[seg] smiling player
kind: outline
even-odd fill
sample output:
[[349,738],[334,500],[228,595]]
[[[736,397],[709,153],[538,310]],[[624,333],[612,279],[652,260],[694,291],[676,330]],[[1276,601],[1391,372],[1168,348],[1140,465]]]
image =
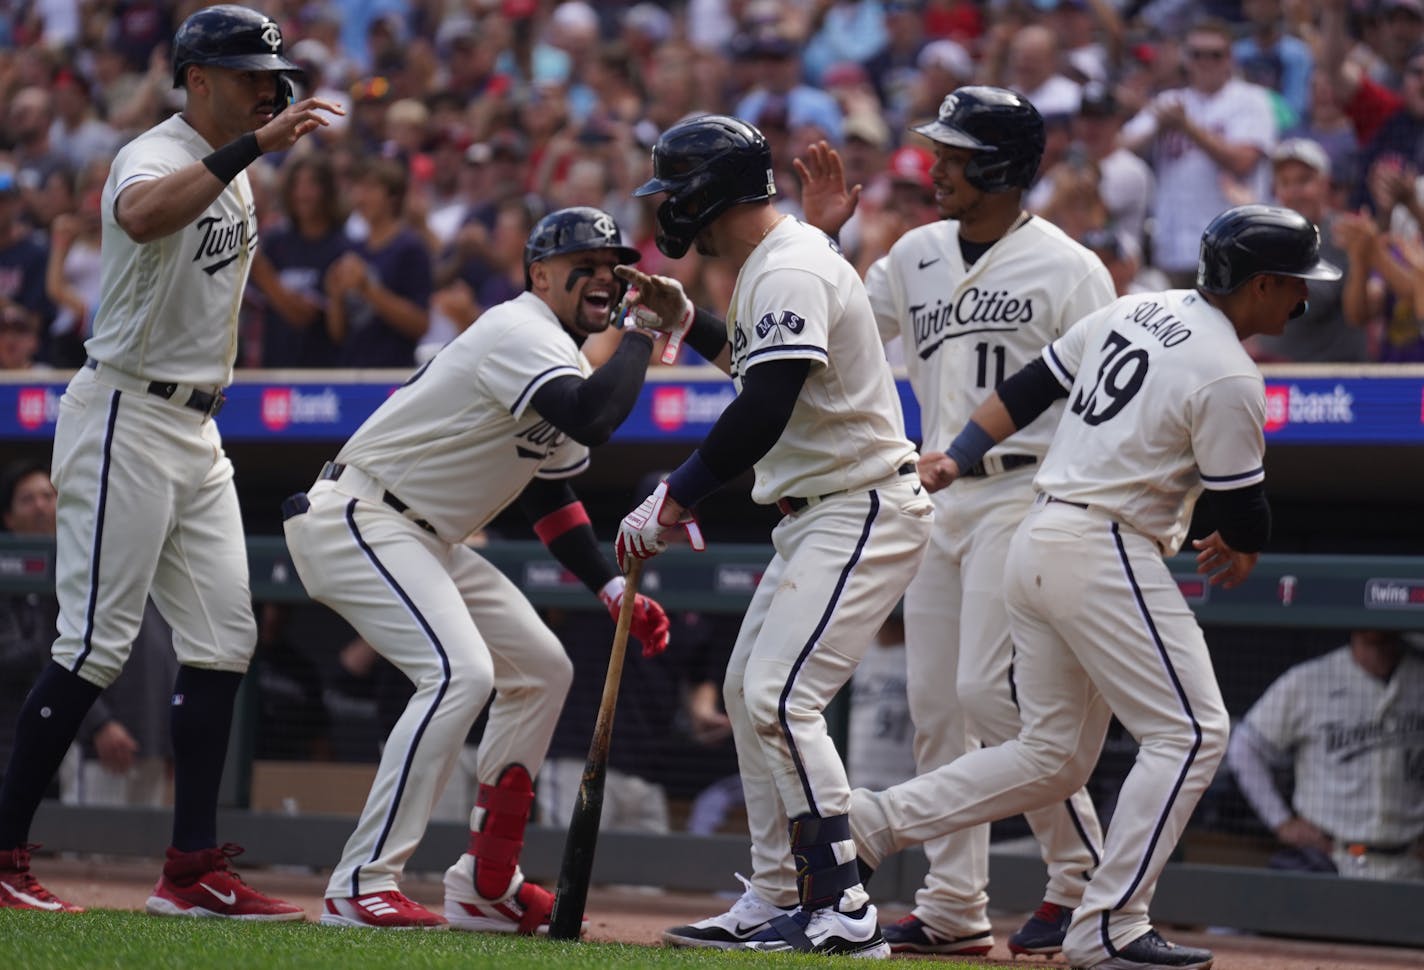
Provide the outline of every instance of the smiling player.
[[[534,933],[546,929],[553,894],[523,879],[518,862],[538,774],[573,674],[565,649],[514,583],[462,541],[516,500],[551,553],[617,616],[625,581],[600,551],[585,510],[565,481],[588,466],[588,447],[605,441],[628,415],[642,387],[652,348],[652,333],[628,329],[610,359],[595,371],[579,349],[586,337],[607,329],[625,288],[612,268],[638,260],[638,251],[622,245],[615,220],[597,208],[577,207],[551,213],[534,226],[525,247],[526,293],[488,310],[395,393],[357,430],[309,491],[284,504],[285,531],[294,563],[311,597],[335,609],[417,688],[388,739],[362,816],[328,885],[322,923],[353,927]],[[497,691],[478,755],[479,788],[467,852],[446,872],[444,917],[416,905],[397,890],[404,865],[424,833],[435,802],[491,689]],[[638,595],[632,630],[649,656],[666,648],[669,622],[656,602]]]

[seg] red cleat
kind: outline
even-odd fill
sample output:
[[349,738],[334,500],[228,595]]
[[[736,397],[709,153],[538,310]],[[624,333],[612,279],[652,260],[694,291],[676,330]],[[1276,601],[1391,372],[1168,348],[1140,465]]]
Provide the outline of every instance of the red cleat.
[[228,859],[242,853],[241,847],[228,843],[220,847],[181,853],[170,846],[163,872],[146,904],[147,913],[155,915],[221,918],[255,921],[292,921],[305,919],[304,911],[294,904],[266,896],[249,887],[228,865]]
[[347,927],[404,930],[445,930],[449,928],[446,919],[430,911],[397,891],[392,890],[345,898],[326,898],[325,911],[320,918],[320,924]]
[[36,844],[20,845],[12,850],[0,851],[0,908],[24,909],[73,913],[83,913],[84,909],[59,898],[44,887],[29,870],[30,851],[40,847]]

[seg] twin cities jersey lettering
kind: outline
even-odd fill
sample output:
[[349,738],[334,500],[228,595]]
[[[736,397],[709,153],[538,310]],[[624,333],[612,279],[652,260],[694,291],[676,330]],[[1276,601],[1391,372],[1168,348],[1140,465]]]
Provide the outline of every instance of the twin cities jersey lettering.
[[115,206],[121,192],[140,182],[160,178],[201,160],[214,149],[177,114],[129,142],[116,156],[102,193],[102,294],[86,349],[89,355],[121,371],[151,379],[205,385],[227,385],[231,380],[237,345],[238,310],[257,243],[257,221],[247,172],[239,173],[204,214],[171,235],[143,244],[135,242],[116,221]]
[[[924,450],[942,450],[997,384],[1036,357],[1044,346],[1067,331],[1077,321],[1114,300],[1112,280],[1098,258],[1043,219],[1026,216],[970,267],[965,267],[959,246],[957,221],[940,221],[909,231],[867,273],[866,286],[882,338],[902,337],[908,375],[921,409]],[[1061,406],[1056,407],[989,453],[1044,454]]]
[[1185,537],[1194,503],[1202,488],[1229,490],[1264,481],[1264,382],[1228,319],[1193,290],[1128,296],[1088,318],[1043,350],[1043,356],[1059,381],[1070,390],[1067,406],[1034,485],[1053,497],[1094,506],[1153,539],[1168,554],[1176,552]]

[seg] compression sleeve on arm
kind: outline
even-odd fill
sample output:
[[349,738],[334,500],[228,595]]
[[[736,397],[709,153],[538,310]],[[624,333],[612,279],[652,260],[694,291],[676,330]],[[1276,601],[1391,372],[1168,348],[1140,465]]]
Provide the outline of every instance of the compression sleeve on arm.
[[1208,511],[1223,539],[1233,550],[1245,553],[1258,553],[1266,546],[1271,532],[1271,512],[1263,483],[1258,483],[1231,490],[1211,490],[1206,492]]
[[646,336],[625,334],[610,358],[587,378],[564,376],[548,381],[535,392],[530,402],[539,415],[580,444],[593,446],[605,443],[631,411],[642,388],[654,343]]
[[1068,392],[1054,376],[1043,358],[1038,357],[999,384],[996,390],[1017,429],[1023,429],[1058,400],[1067,397]]
[[805,357],[766,361],[748,370],[744,378],[742,390],[723,412],[697,451],[668,478],[668,493],[681,505],[691,508],[722,485],[753,465],[770,451],[785,429],[810,369],[811,361]]
[[683,339],[690,346],[700,355],[708,361],[715,361],[727,343],[726,322],[713,314],[700,308],[695,308],[694,319]]
[[594,593],[598,593],[609,580],[620,574],[603,553],[586,511],[566,480],[547,480],[534,478],[519,496],[520,507],[531,523],[537,536],[556,559]]

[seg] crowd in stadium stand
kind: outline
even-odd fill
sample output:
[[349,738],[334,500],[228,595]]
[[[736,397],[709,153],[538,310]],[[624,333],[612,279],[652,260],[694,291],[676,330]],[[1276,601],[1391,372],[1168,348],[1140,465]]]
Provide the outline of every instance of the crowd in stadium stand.
[[[1047,120],[1048,146],[1029,206],[1096,250],[1122,292],[1191,284],[1198,237],[1211,215],[1238,202],[1279,200],[1318,222],[1327,255],[1350,270],[1342,283],[1312,289],[1312,309],[1281,337],[1252,344],[1259,361],[1424,361],[1424,200],[1424,2],[1416,0],[690,0],[672,3],[529,0],[266,0],[255,5],[281,23],[288,56],[305,68],[296,89],[342,103],[348,113],[285,156],[266,156],[250,168],[261,227],[237,363],[250,367],[407,367],[427,357],[491,306],[523,290],[522,242],[542,212],[579,203],[608,209],[644,255],[642,268],[679,277],[700,304],[725,307],[733,279],[694,254],[672,263],[653,246],[652,203],[629,195],[650,169],[649,149],[661,131],[692,112],[731,112],[758,125],[773,144],[780,209],[799,213],[794,159],[821,138],[837,149],[864,196],[839,242],[862,272],[908,228],[936,217],[927,145],[906,130],[960,85],[984,81],[1023,92]],[[0,367],[77,367],[98,291],[100,196],[110,159],[126,140],[181,106],[166,52],[175,25],[200,4],[139,0],[0,0]]]

